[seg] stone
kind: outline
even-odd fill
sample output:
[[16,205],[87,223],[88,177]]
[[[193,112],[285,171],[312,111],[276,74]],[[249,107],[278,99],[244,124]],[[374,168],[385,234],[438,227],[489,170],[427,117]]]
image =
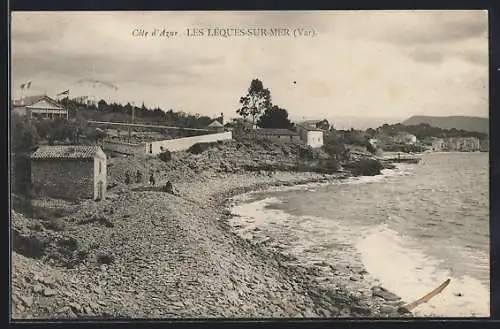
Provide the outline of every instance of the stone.
[[69,306],[76,314],[81,313],[82,313],[82,306],[80,304],[76,303],[69,303]]
[[331,306],[328,308],[328,312],[329,311],[331,315],[329,316],[334,316],[334,317],[339,315],[340,314],[340,310],[337,307]]
[[33,304],[33,297],[31,296],[20,296],[20,300],[28,307],[32,306]]
[[375,297],[379,297],[387,301],[397,301],[401,299],[400,297],[384,289],[385,288],[378,288],[373,290],[373,291],[372,295]]
[[319,308],[317,311],[318,314],[323,317],[331,317],[331,313],[329,311],[322,308]]
[[358,314],[364,316],[368,316],[372,314],[372,311],[368,308],[360,306],[356,306],[356,305],[350,307],[352,313]]
[[396,312],[396,308],[392,306],[388,305],[382,305],[380,308],[380,312],[383,313],[387,314],[391,314]]
[[398,313],[403,315],[407,314],[411,314],[411,313],[406,307],[402,306],[398,308],[397,311]]
[[85,313],[88,315],[92,315],[94,314],[92,310],[89,306],[85,306],[84,309]]
[[43,292],[43,295],[47,297],[53,296],[57,295],[57,291],[54,290],[49,288],[45,288]]

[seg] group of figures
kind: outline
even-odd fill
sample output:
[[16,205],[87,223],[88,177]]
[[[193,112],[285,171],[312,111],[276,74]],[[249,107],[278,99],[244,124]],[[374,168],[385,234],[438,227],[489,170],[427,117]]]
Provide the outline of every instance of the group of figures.
[[[136,176],[136,183],[141,183],[142,181],[142,174],[139,169],[138,171],[137,169]],[[129,171],[128,170],[125,174],[125,182],[126,184],[130,184],[131,182],[131,176]],[[155,180],[153,172],[151,172],[149,181],[150,185],[155,186],[156,181]]]
[[[176,194],[173,187],[172,183],[169,181],[167,181],[163,189],[164,191],[172,194]],[[135,176],[135,182],[137,183],[141,183],[142,181],[142,173],[138,169]],[[156,181],[153,172],[151,172],[149,180],[149,184],[154,187],[156,185]],[[131,184],[131,176],[129,171],[128,170],[125,174],[125,183],[127,184]]]

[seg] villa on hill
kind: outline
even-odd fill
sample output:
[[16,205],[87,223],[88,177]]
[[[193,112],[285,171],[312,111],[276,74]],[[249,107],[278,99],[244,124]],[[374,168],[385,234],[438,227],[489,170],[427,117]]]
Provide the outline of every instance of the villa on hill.
[[52,119],[60,118],[67,119],[69,118],[69,114],[67,109],[58,102],[51,98],[46,95],[39,95],[35,96],[27,96],[20,100],[13,102],[12,113],[23,116],[27,116],[31,119],[45,118]]

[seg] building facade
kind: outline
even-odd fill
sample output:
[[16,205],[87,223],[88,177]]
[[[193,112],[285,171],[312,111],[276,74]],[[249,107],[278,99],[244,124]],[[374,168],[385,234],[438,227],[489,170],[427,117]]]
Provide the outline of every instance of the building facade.
[[470,152],[479,151],[480,149],[480,142],[478,138],[474,137],[457,137],[455,138],[448,138],[446,141],[446,149],[449,151]]
[[297,131],[299,134],[300,138],[305,144],[310,146],[314,148],[322,147],[324,144],[324,134],[323,130],[316,128],[312,126],[308,125],[299,124],[298,126],[297,124]]
[[40,146],[31,156],[31,177],[34,190],[38,195],[43,196],[70,200],[87,199],[102,200],[106,198],[107,178],[107,166],[106,155],[99,146]]
[[440,138],[437,138],[432,140],[432,150],[436,152],[438,152],[443,151],[447,149],[447,145],[444,139]]
[[12,112],[23,116],[27,116],[31,119],[45,118],[52,119],[60,118],[67,119],[69,118],[69,114],[67,109],[65,108],[55,100],[45,95],[39,96],[32,96],[26,97],[19,101],[13,104]]
[[263,138],[272,140],[277,141],[295,141],[300,142],[301,140],[300,136],[297,132],[287,129],[264,128],[260,128],[253,131],[254,136],[258,138]]
[[408,144],[413,145],[417,143],[417,137],[414,135],[409,133],[403,132],[401,133],[400,133],[394,137],[394,141],[400,143]]

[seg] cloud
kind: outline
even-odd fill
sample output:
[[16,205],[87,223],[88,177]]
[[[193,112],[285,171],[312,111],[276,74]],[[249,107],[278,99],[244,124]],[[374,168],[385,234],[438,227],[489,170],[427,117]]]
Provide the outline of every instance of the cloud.
[[442,43],[455,42],[477,37],[487,37],[488,19],[486,12],[482,11],[469,11],[465,12],[459,11],[453,12],[447,12],[437,11],[435,12],[426,12],[422,15],[416,15],[412,17],[404,17],[410,15],[402,15],[396,19],[408,19],[406,23],[399,22],[398,28],[390,29],[386,29],[384,35],[379,35],[379,40],[400,45],[410,45],[414,44],[421,45],[438,44]]
[[467,51],[463,51],[463,52],[459,54],[463,59],[464,60],[468,62],[479,66],[486,67],[488,66],[488,53],[484,51],[476,50],[469,50]]
[[[487,111],[487,38],[481,34],[487,26],[484,13],[470,12],[355,12],[84,12],[14,13],[12,25],[12,81],[16,85],[32,79],[35,87],[49,91],[61,91],[80,79],[97,79],[119,85],[119,90],[111,94],[120,101],[179,109],[192,113],[217,114],[223,111],[229,117],[234,116],[240,96],[244,95],[252,78],[260,78],[269,89],[276,104],[289,110],[292,117],[350,114],[368,116],[408,116],[424,112],[438,114],[470,114]],[[313,27],[319,34],[314,38],[193,38],[157,39],[132,37],[131,31],[136,28],[146,29],[163,28],[182,32],[188,27]],[[96,97],[107,97],[108,89]],[[72,87],[72,95],[80,91]]]
[[417,50],[412,51],[409,56],[416,62],[418,62],[430,64],[440,64],[443,60],[443,54],[439,52],[435,51]]

